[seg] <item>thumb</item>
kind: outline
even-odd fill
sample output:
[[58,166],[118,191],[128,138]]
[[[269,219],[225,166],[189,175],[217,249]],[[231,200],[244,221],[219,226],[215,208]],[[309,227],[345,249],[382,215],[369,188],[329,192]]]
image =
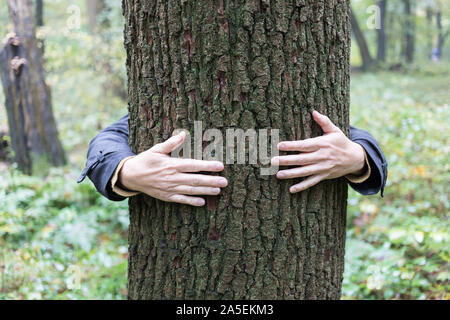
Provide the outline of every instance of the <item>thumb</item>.
[[157,144],[150,149],[150,151],[157,153],[166,154],[168,154],[175,150],[184,143],[184,141],[186,137],[186,133],[183,131],[178,134],[172,137],[163,143]]
[[313,114],[314,119],[319,125],[325,133],[328,133],[340,131],[340,129],[334,125],[330,119],[327,116],[323,115],[316,111],[314,111]]

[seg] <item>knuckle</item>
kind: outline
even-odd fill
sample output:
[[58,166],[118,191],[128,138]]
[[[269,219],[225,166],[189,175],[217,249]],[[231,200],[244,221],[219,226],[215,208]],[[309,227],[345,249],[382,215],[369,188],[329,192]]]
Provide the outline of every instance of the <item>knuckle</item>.
[[177,171],[178,167],[178,165],[176,161],[167,161],[167,163],[165,165],[166,172],[170,173],[171,174],[172,174]]
[[164,171],[166,172],[162,175],[161,180],[164,183],[168,184],[173,181],[172,180],[171,173],[167,171]]
[[200,184],[200,180],[197,176],[196,178],[193,178],[192,183],[193,186],[199,186]]
[[295,178],[297,175],[297,170],[290,170],[292,171],[288,171],[285,173],[285,177],[291,179],[291,178]]
[[334,164],[330,161],[327,161],[324,165],[324,169],[327,171],[329,171],[333,169],[334,168]]
[[152,150],[156,150],[160,149],[160,148],[162,144],[160,143],[159,143],[155,145],[150,149]]
[[329,150],[330,146],[328,145],[323,149],[321,150],[323,151],[321,151],[323,159],[330,159],[331,155],[332,155],[330,149]]
[[293,165],[301,165],[303,161],[303,157],[300,155],[296,155],[291,158],[290,164]]
[[188,167],[192,167],[193,165],[193,160],[191,159],[183,159],[183,166]]
[[287,142],[285,143],[286,149],[290,150],[294,149],[298,147],[298,141],[290,141],[292,142]]
[[175,194],[170,194],[172,195],[167,196],[167,201],[170,202],[176,202],[177,199]]

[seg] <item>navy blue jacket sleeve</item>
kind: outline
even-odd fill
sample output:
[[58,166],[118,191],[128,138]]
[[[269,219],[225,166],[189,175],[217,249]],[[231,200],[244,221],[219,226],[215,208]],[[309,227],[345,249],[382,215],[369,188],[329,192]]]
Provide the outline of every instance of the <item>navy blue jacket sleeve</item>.
[[384,197],[384,190],[388,175],[388,165],[384,155],[379,145],[373,136],[366,131],[352,127],[351,126],[350,135],[350,139],[354,142],[360,144],[365,149],[371,168],[371,176],[364,182],[359,184],[349,183],[352,188],[363,195],[371,195],[376,194],[381,191],[381,196]]
[[126,199],[112,191],[111,183],[111,179],[120,161],[134,154],[128,144],[129,129],[128,124],[128,116],[124,116],[117,122],[102,131],[90,142],[87,157],[87,161],[86,166],[77,182],[80,183],[88,176],[100,193],[109,199],[115,201],[121,201]]

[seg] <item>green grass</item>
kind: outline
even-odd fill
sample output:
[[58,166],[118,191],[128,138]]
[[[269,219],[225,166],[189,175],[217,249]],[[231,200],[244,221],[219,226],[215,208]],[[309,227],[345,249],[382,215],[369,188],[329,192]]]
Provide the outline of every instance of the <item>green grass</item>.
[[448,89],[450,82],[449,65],[432,66],[429,71],[404,74],[383,73],[355,75],[352,80],[352,123],[371,132],[379,141],[387,157],[389,165],[389,177],[385,197],[364,197],[352,192],[349,200],[348,231],[346,251],[346,268],[344,280],[344,298],[384,299],[448,299],[450,275],[448,267],[449,259],[450,224],[448,220],[449,202],[449,143],[450,93]]
[[76,167],[75,168],[53,169],[47,177],[27,177],[14,170],[1,172],[0,189],[0,264],[2,271],[0,282],[0,298],[15,299],[85,299],[116,299],[124,297],[126,285],[126,270],[128,211],[126,203],[113,203],[99,196],[90,184],[76,185],[75,180]]

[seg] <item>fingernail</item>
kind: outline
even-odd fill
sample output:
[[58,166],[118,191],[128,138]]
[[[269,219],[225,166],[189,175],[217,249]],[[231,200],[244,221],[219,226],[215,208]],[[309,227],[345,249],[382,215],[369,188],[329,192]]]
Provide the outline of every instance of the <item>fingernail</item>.
[[203,199],[199,199],[198,201],[197,199],[197,203],[199,206],[203,206],[205,204],[205,200]]
[[218,194],[222,191],[218,188],[214,188],[213,191],[213,193]]
[[224,168],[223,164],[218,163],[217,165],[216,163],[216,169],[220,170]]
[[280,144],[279,144],[278,148],[281,149],[286,148],[286,144],[282,143]]
[[279,158],[273,158],[271,161],[272,166],[278,166],[279,164]]
[[290,192],[292,193],[296,193],[297,191],[297,189],[295,188],[290,188]]
[[227,186],[228,182],[226,179],[221,179],[219,182],[220,186],[225,187]]
[[278,172],[277,176],[280,178],[282,178],[286,177],[286,174],[282,172]]

